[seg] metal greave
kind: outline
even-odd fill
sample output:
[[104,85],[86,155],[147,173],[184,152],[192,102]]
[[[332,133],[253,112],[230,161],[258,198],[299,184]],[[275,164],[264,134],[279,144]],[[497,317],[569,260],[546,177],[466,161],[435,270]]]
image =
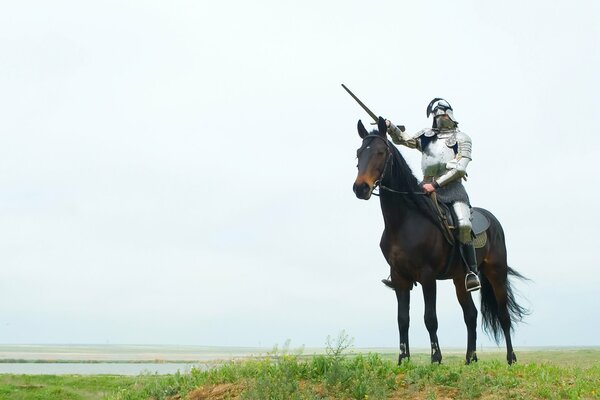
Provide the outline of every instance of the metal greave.
[[472,243],[472,229],[471,214],[471,210],[469,205],[465,203],[457,201],[452,204],[453,209],[456,216],[458,220],[457,222],[458,228],[458,240],[463,244],[468,244]]

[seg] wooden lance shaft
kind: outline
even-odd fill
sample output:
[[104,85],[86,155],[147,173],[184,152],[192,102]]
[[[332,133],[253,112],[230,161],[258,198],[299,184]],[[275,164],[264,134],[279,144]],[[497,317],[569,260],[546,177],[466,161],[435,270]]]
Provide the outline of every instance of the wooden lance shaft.
[[[340,85],[347,91],[347,92],[371,117],[376,122],[378,121],[378,117],[363,103],[343,84]],[[405,131],[405,127],[403,125],[399,125],[398,128],[403,132]]]

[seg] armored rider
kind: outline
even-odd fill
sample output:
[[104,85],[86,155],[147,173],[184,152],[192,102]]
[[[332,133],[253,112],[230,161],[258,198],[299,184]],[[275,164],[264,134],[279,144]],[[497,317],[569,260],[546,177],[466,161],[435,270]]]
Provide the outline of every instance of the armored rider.
[[480,283],[477,273],[477,266],[475,250],[473,245],[470,202],[466,191],[461,181],[466,175],[466,168],[472,158],[471,153],[472,143],[470,137],[458,129],[458,123],[453,114],[453,109],[445,99],[435,98],[429,104],[426,111],[428,117],[433,114],[433,123],[432,128],[419,131],[416,135],[411,136],[402,131],[387,119],[387,131],[395,144],[418,149],[422,154],[422,170],[424,177],[421,186],[426,193],[436,192],[438,200],[451,206],[458,220],[458,239],[460,243],[459,247],[463,258],[468,267],[465,279],[466,291],[474,291],[480,289]]

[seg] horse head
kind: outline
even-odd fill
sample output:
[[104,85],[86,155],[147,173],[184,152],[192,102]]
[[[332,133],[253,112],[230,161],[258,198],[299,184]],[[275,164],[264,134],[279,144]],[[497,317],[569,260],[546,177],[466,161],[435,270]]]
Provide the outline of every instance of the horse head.
[[358,198],[368,200],[371,196],[375,187],[382,181],[391,154],[386,136],[387,127],[384,119],[379,116],[378,123],[378,130],[369,133],[359,119],[357,128],[359,135],[363,140],[361,147],[357,151],[358,167],[358,173],[352,189]]

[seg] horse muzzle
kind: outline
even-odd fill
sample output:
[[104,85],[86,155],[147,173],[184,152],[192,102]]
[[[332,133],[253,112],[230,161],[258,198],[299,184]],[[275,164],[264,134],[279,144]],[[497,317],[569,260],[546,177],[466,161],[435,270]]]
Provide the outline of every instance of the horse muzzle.
[[369,200],[372,194],[373,188],[374,186],[369,184],[366,182],[357,182],[359,181],[355,182],[353,186],[353,190],[357,198],[367,200]]

